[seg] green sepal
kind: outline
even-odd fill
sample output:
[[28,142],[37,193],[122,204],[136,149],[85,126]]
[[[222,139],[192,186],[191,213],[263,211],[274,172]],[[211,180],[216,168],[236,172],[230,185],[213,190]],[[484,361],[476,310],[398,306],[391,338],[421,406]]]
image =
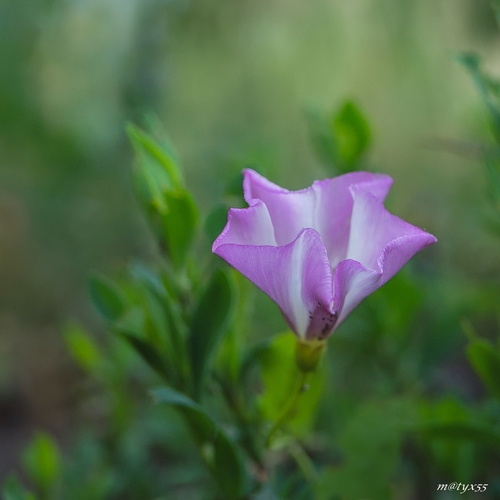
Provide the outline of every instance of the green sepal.
[[306,373],[316,371],[321,360],[326,347],[327,341],[325,340],[313,340],[305,341],[300,339],[296,339],[295,356],[297,366],[300,371]]

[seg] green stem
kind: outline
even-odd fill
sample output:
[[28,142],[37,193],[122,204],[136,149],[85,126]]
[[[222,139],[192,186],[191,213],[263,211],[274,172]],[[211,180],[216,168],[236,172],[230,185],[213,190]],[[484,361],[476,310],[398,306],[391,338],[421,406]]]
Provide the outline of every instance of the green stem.
[[297,404],[302,394],[307,391],[308,387],[307,383],[308,373],[306,372],[300,372],[295,385],[291,393],[287,402],[286,402],[280,415],[274,423],[268,435],[266,442],[267,447],[269,447],[275,434],[284,424],[287,420],[295,414]]
[[315,467],[313,462],[307,453],[298,441],[292,441],[288,447],[288,452],[293,458],[296,462],[300,469],[305,479],[310,482],[314,482],[317,478],[318,475]]

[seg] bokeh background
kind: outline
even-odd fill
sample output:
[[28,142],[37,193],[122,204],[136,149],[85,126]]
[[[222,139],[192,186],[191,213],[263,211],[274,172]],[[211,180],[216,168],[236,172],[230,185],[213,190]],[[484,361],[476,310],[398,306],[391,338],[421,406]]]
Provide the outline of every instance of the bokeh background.
[[[5,0],[0,2],[0,479],[19,464],[19,452],[38,428],[50,431],[64,448],[82,420],[76,388],[82,379],[61,339],[61,329],[73,318],[99,334],[104,329],[86,298],[88,274],[95,269],[109,275],[120,271],[128,260],[151,258],[155,253],[153,240],[132,193],[129,173],[133,155],[124,131],[125,124],[152,112],[159,117],[182,158],[188,184],[206,212],[220,200],[226,184],[243,166],[258,164],[272,180],[290,189],[302,188],[326,174],[314,153],[307,118],[313,111],[328,112],[352,98],[367,116],[374,134],[369,156],[370,168],[390,174],[396,180],[387,204],[394,213],[438,236],[439,244],[430,251],[430,269],[441,277],[432,307],[458,319],[432,347],[437,362],[430,376],[435,389],[473,398],[483,389],[462,354],[465,339],[458,320],[470,296],[486,283],[498,289],[500,274],[498,240],[485,229],[480,214],[487,186],[476,145],[490,141],[486,112],[468,74],[453,58],[463,49],[481,54],[489,71],[500,75],[500,32],[488,0],[285,0],[62,0],[17,2]],[[484,336],[495,336],[494,309],[486,301],[479,315]]]

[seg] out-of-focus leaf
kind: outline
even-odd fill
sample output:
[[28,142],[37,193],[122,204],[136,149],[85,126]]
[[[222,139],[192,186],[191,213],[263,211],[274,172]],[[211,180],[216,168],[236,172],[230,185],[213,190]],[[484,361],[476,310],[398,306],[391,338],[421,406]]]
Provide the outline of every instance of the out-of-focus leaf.
[[204,408],[183,394],[169,388],[158,388],[151,391],[152,396],[159,403],[165,403],[177,407],[182,413],[195,438],[216,481],[226,498],[231,499],[239,498],[245,485],[245,472],[242,459],[236,447],[226,434],[206,412]]
[[270,485],[265,485],[262,490],[258,492],[256,496],[255,495],[254,500],[280,500],[280,498]]
[[212,276],[210,281],[198,301],[191,321],[189,339],[189,346],[193,377],[195,395],[199,399],[204,379],[214,353],[223,335],[228,329],[235,302],[233,296],[236,292],[229,274],[221,269],[217,269]]
[[2,491],[2,496],[3,500],[36,500],[34,495],[30,493],[23,487],[19,481],[15,476],[11,475],[7,479],[4,483]]
[[246,474],[244,469],[243,460],[233,441],[223,432],[219,428],[214,443],[214,475],[220,488],[228,498],[234,499],[241,498],[241,494],[244,488],[246,480]]
[[358,500],[362,499],[379,500],[385,500],[392,497],[391,492],[391,478],[398,463],[402,434],[414,409],[412,401],[408,399],[394,399],[390,400],[363,404],[339,434],[339,442],[344,458],[340,466],[330,469],[325,469],[321,474],[316,486],[317,500],[329,500],[337,495],[344,500]]
[[338,113],[332,117],[331,125],[332,131],[336,144],[337,154],[341,162],[349,167],[353,167],[359,160],[369,145],[371,138],[371,132],[367,121],[355,103],[351,101],[346,101],[342,106]]
[[[239,199],[243,200],[243,177],[240,171],[235,175],[231,176],[226,185],[226,194],[230,196],[234,196],[239,198]],[[251,165],[251,168],[261,173],[261,168],[257,165]]]
[[490,79],[481,69],[481,58],[475,54],[469,53],[456,54],[456,60],[468,70],[489,112],[493,125],[494,133],[497,140],[500,140],[500,110],[498,105],[493,98]]
[[91,302],[99,313],[107,320],[113,322],[119,319],[124,314],[126,307],[126,300],[124,295],[118,287],[114,283],[107,279],[97,275],[90,276],[89,287]]
[[[264,390],[260,398],[259,406],[265,418],[274,421],[279,419],[292,393],[295,389],[300,376],[296,364],[295,357],[296,337],[290,332],[286,332],[275,337],[272,341],[260,354],[259,358],[261,369],[261,373]],[[311,375],[308,381],[308,389],[300,395],[294,414],[290,416],[286,424],[294,434],[300,436],[304,435],[309,431],[314,420],[315,414],[322,392],[324,381],[324,367],[322,365]]]
[[[162,307],[167,320],[169,333],[172,334],[172,340],[175,345],[175,350],[179,349],[182,342],[186,335],[186,326],[182,318],[180,307],[175,298],[175,293],[167,286],[169,283],[168,277],[160,275],[140,265],[135,265],[130,269],[133,275],[149,292],[150,298],[155,297],[156,303],[153,307],[155,310],[159,304]],[[163,322],[162,318],[159,322]]]
[[[452,435],[459,429],[467,426],[472,420],[470,413],[463,403],[451,397],[446,397],[435,403],[421,402],[420,407],[420,417],[414,428],[422,446],[426,447],[430,455],[439,468],[451,476],[458,475],[466,481],[472,480],[475,468],[475,442],[471,439],[454,439]],[[441,428],[442,434],[422,431],[428,424],[432,427]],[[442,430],[445,426],[451,430],[445,432]]]
[[367,120],[353,101],[347,100],[342,105],[338,111],[334,111],[330,116],[325,116],[318,112],[312,111],[308,113],[309,127],[314,148],[318,156],[329,168],[335,174],[345,173],[356,169],[359,162],[371,142],[371,132]]
[[409,326],[413,320],[418,309],[422,302],[424,295],[408,274],[403,270],[396,275],[373,296],[370,303],[373,312],[376,316],[382,332],[386,335],[390,335],[394,337],[406,338]]
[[166,205],[166,211],[162,214],[161,218],[167,253],[175,268],[181,268],[185,261],[194,236],[198,218],[198,210],[191,196],[188,191],[183,190],[179,191],[167,191],[162,194]]
[[92,373],[102,364],[102,356],[97,345],[88,333],[84,331],[81,327],[75,324],[72,324],[67,327],[63,333],[66,345],[70,353],[77,363],[87,372]]
[[467,348],[467,355],[469,360],[475,371],[491,394],[500,399],[500,353],[490,342],[481,339],[477,339],[470,342]]
[[186,378],[186,370],[189,370],[186,348],[183,338],[180,337],[180,319],[172,318],[171,301],[165,290],[161,300],[150,288],[143,291],[144,297],[145,318],[144,327],[145,333],[151,348],[156,354],[156,367],[160,361],[165,373],[169,374],[170,382],[176,384],[176,380],[180,377]]
[[117,327],[113,330],[129,343],[129,344],[142,358],[156,373],[165,379],[170,383],[175,383],[177,377],[174,368],[168,365],[155,348],[146,340],[142,338],[137,334],[123,327]]
[[171,388],[164,387],[152,389],[150,392],[157,403],[165,403],[180,408],[188,421],[194,436],[199,445],[207,442],[214,442],[217,432],[217,425],[213,420],[206,412],[203,407],[185,395]]
[[127,129],[136,154],[135,164],[133,172],[134,183],[139,197],[145,207],[157,236],[164,240],[167,253],[175,269],[183,266],[194,235],[198,219],[198,209],[190,194],[184,187],[184,183],[178,162],[170,150],[159,143],[157,139],[136,127],[130,124]]
[[457,441],[464,440],[476,441],[495,448],[500,449],[500,432],[494,427],[484,422],[470,421],[444,423],[440,422],[426,422],[419,424],[416,430],[425,433],[427,437],[442,439],[449,439]]
[[[497,209],[500,209],[500,162],[496,159],[489,156],[486,156],[484,160],[485,163],[489,189],[494,203]],[[498,217],[498,211],[497,214]]]
[[58,448],[56,444],[50,436],[44,433],[38,433],[25,450],[23,454],[23,463],[28,474],[40,490],[46,496],[55,483],[59,475],[61,466],[61,460]]
[[496,16],[497,23],[500,27],[500,0],[492,0],[491,4]]
[[222,231],[227,222],[228,214],[228,206],[224,203],[220,203],[211,211],[205,220],[204,227],[205,232],[212,243]]
[[142,174],[142,179],[145,183],[142,188],[148,191],[153,201],[156,206],[161,213],[165,208],[161,195],[161,193],[167,190],[176,190],[183,187],[183,180],[179,165],[170,148],[163,147],[154,137],[132,124],[129,124],[126,129],[136,155],[136,165]]
[[323,161],[329,168],[333,174],[339,174],[340,170],[338,166],[336,144],[331,132],[331,128],[328,122],[328,118],[321,113],[315,110],[309,110],[307,116],[309,129],[312,142],[315,152],[321,161]]
[[72,444],[71,457],[64,465],[63,492],[70,492],[71,500],[104,500],[109,498],[116,489],[116,464],[110,463],[108,445],[94,433],[84,431],[75,436]]

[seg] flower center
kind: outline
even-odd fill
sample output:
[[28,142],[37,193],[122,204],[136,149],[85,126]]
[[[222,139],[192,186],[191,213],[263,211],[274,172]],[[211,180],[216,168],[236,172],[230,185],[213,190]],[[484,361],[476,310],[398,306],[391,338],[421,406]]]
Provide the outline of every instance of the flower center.
[[334,327],[338,318],[337,312],[330,312],[327,310],[318,302],[314,310],[309,312],[309,323],[306,334],[306,340],[322,340],[326,339]]

